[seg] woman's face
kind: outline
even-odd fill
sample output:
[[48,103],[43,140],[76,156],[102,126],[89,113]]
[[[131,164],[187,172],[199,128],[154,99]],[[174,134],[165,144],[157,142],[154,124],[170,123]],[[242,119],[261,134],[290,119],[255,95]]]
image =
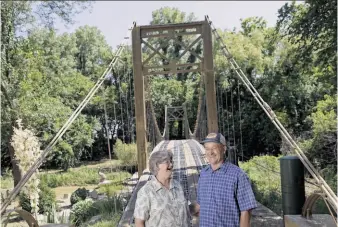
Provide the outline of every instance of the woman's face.
[[173,169],[173,163],[172,159],[170,160],[169,160],[158,165],[158,175],[157,173],[158,177],[159,177],[163,179],[169,179],[171,177]]

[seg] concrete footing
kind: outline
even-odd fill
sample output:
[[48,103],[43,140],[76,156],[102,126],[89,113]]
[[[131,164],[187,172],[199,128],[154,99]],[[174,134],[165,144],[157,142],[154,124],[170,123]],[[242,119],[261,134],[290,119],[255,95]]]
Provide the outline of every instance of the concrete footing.
[[313,214],[311,218],[307,219],[303,217],[300,215],[285,215],[284,218],[285,227],[335,227],[337,226],[331,216],[327,214]]

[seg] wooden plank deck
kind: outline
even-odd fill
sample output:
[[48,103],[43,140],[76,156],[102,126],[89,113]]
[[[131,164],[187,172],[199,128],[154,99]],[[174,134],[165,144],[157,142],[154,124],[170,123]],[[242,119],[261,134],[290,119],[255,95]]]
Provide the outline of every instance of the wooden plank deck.
[[[174,140],[170,141],[162,141],[154,148],[153,153],[161,149],[167,149],[174,153],[174,163],[173,178],[179,180],[185,192],[186,198],[191,202],[196,202],[197,198],[197,185],[200,171],[207,162],[205,158],[205,152],[203,147],[195,140]],[[148,169],[146,168],[134,189],[123,214],[118,226],[121,227],[129,227],[134,226],[134,221],[133,214],[138,190],[145,185],[145,184],[150,178],[150,174]],[[270,210],[259,203],[259,207],[252,212],[251,227],[266,226],[275,227],[282,226],[282,218],[274,213]],[[192,226],[195,227],[199,226],[198,218],[194,217],[192,221]]]

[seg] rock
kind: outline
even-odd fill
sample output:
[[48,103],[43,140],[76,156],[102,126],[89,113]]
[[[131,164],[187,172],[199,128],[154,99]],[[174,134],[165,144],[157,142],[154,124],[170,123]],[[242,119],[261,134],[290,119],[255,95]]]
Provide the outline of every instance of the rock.
[[93,191],[89,192],[89,196],[93,199],[96,199],[94,200],[98,199],[98,194],[96,190],[94,189]]
[[92,225],[96,223],[101,220],[101,215],[96,215],[98,216],[93,216],[88,223],[90,225]]
[[101,182],[97,185],[102,185],[109,184],[113,181],[110,180],[103,180],[102,182],[100,181]]

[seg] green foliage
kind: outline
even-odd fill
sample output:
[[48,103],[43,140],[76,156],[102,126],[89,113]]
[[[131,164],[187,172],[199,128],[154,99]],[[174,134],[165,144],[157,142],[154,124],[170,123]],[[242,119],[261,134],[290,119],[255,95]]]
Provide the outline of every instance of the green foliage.
[[317,111],[311,114],[311,118],[313,121],[313,133],[316,135],[329,132],[335,132],[337,129],[337,115],[335,111],[337,108],[337,96],[333,96],[325,95],[323,100],[317,102],[316,110]]
[[70,218],[71,222],[75,224],[75,226],[79,226],[91,217],[90,214],[91,208],[93,204],[93,200],[91,199],[88,199],[80,201],[73,206],[71,212]]
[[[66,172],[44,173],[40,175],[40,180],[47,185],[52,188],[63,186],[78,186],[91,185],[95,185],[99,183],[99,179],[98,170],[95,168],[83,167],[74,169],[70,169]],[[108,180],[116,181],[118,180],[124,179],[130,176],[129,172],[116,171],[114,172],[106,174]]]
[[[54,1],[42,2],[22,1],[18,2],[14,1],[1,2],[1,18],[2,24],[1,35],[2,39],[1,52],[1,60],[2,64],[1,73],[1,109],[2,121],[1,130],[6,133],[1,133],[1,147],[2,153],[1,158],[6,161],[1,163],[9,166],[10,152],[9,142],[12,132],[12,127],[15,126],[15,119],[22,117],[24,124],[41,133],[39,136],[44,146],[47,139],[43,134],[49,135],[54,134],[56,129],[52,123],[59,121],[58,116],[64,120],[64,115],[70,112],[59,99],[59,91],[64,91],[60,87],[69,84],[70,87],[77,88],[76,84],[84,84],[72,77],[73,83],[68,83],[67,79],[74,75],[71,69],[73,60],[69,57],[73,54],[72,38],[68,35],[62,35],[58,38],[53,31],[53,24],[56,19],[60,19],[67,24],[73,21],[72,17],[76,14],[90,7],[90,3],[87,1],[69,3]],[[67,98],[69,102],[77,101],[76,93],[82,94],[81,89],[73,93],[72,99]],[[12,162],[15,176],[17,182],[20,177],[17,172],[16,162]],[[37,25],[44,27],[48,27],[48,29],[36,29]]]
[[13,178],[9,169],[6,169],[2,171],[2,174],[0,178],[1,184],[0,183],[1,189],[8,189],[13,188]]
[[267,26],[267,22],[261,17],[248,17],[250,18],[242,19],[241,20],[241,27],[243,30],[243,34],[245,34],[247,36],[251,36],[252,32],[258,31],[263,31],[265,30]]
[[335,67],[337,44],[336,40],[337,38],[337,5],[335,0],[329,0],[321,1],[309,0],[304,2],[306,4],[286,3],[279,11],[279,20],[277,24],[277,28],[281,28],[289,37],[293,43],[299,43],[303,44],[298,48],[300,60],[311,60],[311,54],[315,52],[318,54],[317,63],[322,64],[330,64]]
[[28,195],[24,193],[20,193],[19,198],[19,203],[22,209],[27,211],[30,212],[31,212],[32,208],[31,207],[30,200]]
[[88,197],[89,193],[89,191],[84,188],[79,188],[71,194],[70,201],[72,206],[80,201],[84,200]]
[[173,7],[163,7],[159,9],[152,12],[152,21],[149,23],[153,25],[158,24],[179,23],[192,21],[196,19],[195,15],[192,13],[188,15],[184,12],[181,11],[177,8]]
[[123,181],[129,177],[131,177],[131,175],[125,172],[123,173],[125,174],[115,175],[115,178],[112,179],[110,183],[100,185],[99,189],[98,190],[99,193],[104,193],[109,198],[119,193],[120,193],[123,188]]
[[91,201],[93,200],[88,199],[81,201],[74,205],[71,211],[71,221],[77,226],[79,226],[90,220],[93,216],[100,215],[105,220],[118,221],[119,218],[123,209],[123,202],[121,198],[122,197],[115,196],[106,200],[99,200],[95,202]]
[[138,164],[137,163],[137,148],[136,144],[128,144],[122,143],[122,141],[118,139],[115,144],[114,147],[114,151],[118,159],[121,160],[121,164],[123,165],[127,165],[129,166]]
[[[40,182],[39,187],[40,190],[39,195],[39,202],[38,206],[39,208],[38,212],[41,214],[50,213],[53,211],[53,207],[55,207],[56,201],[56,196],[54,191],[46,185],[44,183]],[[31,203],[28,195],[24,193],[20,193],[19,198],[19,203],[23,210],[30,212],[32,211]]]
[[280,173],[279,157],[269,156],[255,156],[248,161],[243,163],[239,163],[240,167],[247,173],[251,181],[253,190],[257,201],[258,201],[276,213],[280,215],[282,211],[281,188],[279,171]]
[[325,95],[324,100],[318,101],[314,111],[309,117],[309,121],[313,122],[312,129],[312,135],[311,139],[306,140],[302,141],[302,146],[307,152],[309,156],[310,160],[314,161],[320,168],[324,169],[329,166],[337,167],[337,157],[336,153],[337,139],[337,116],[336,112],[337,106],[337,97],[333,96]]
[[117,226],[120,218],[121,216],[120,214],[116,214],[112,217],[106,219],[108,220],[101,221],[93,225],[93,227],[106,227]]
[[[337,192],[337,168],[332,165],[327,165],[321,172],[322,176],[331,188],[333,192]],[[313,208],[313,213],[324,214],[330,214],[330,212],[322,198],[318,200],[317,201]],[[331,207],[330,206],[331,210],[335,210]]]
[[41,175],[40,177],[41,181],[45,182],[48,186],[53,188],[61,186],[79,186],[93,184],[97,184],[99,181],[99,177],[96,169],[94,169],[83,167],[85,168],[75,169],[70,169],[66,172],[61,172],[50,174],[46,173]]
[[54,191],[44,183],[40,183],[40,188],[39,186],[40,191],[39,196],[39,213],[49,213],[53,212],[53,208],[55,207],[56,201],[56,195]]

